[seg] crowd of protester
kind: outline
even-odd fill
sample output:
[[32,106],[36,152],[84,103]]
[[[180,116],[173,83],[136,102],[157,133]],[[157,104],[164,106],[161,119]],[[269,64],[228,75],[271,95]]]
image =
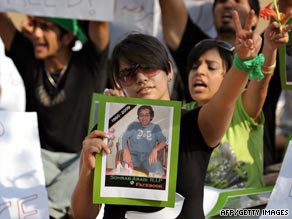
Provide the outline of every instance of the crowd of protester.
[[[110,153],[107,145],[99,139],[108,137],[107,133],[95,129],[87,136],[92,93],[162,100],[181,100],[184,106],[181,121],[181,131],[185,135],[180,140],[177,185],[176,191],[186,198],[179,218],[204,218],[203,205],[203,185],[209,185],[219,188],[258,188],[272,183],[264,179],[270,167],[281,162],[292,128],[289,104],[291,95],[281,87],[278,48],[288,43],[292,25],[287,23],[292,15],[292,0],[279,0],[279,9],[284,14],[279,22],[272,17],[269,23],[262,33],[257,33],[255,29],[260,18],[261,5],[259,1],[247,0],[240,1],[228,0],[215,0],[212,8],[214,28],[217,34],[215,38],[211,38],[191,17],[189,10],[183,0],[158,0],[161,10],[162,40],[144,33],[129,33],[110,50],[110,22],[102,21],[82,21],[52,17],[27,16],[20,31],[6,13],[0,13],[0,36],[5,48],[5,53],[13,62],[22,79],[25,92],[25,112],[37,112],[40,140],[50,215],[51,219],[64,218],[96,218],[101,206],[92,204],[92,179],[95,166],[94,155],[103,151]],[[124,218],[126,211],[133,210],[151,212],[160,209],[121,205],[105,205],[104,218]],[[280,100],[287,104],[277,121],[277,106]],[[255,68],[248,66],[246,60],[253,60]],[[156,161],[157,151],[154,146],[155,152],[150,156]],[[76,42],[82,42],[81,48],[75,49]],[[1,83],[0,86],[0,110],[5,110],[1,105]],[[171,81],[175,85],[170,88]]]

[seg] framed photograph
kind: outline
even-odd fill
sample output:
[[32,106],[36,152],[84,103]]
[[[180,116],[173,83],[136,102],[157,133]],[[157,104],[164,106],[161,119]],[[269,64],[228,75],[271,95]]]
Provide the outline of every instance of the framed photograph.
[[94,174],[93,197],[93,203],[137,205],[144,206],[174,207],[175,197],[179,140],[180,126],[181,104],[179,101],[166,101],[135,98],[117,97],[107,96],[99,94],[93,94],[89,128],[89,132],[95,127],[109,134],[110,137],[105,140],[111,151],[110,154],[101,153],[96,155],[96,166]]
[[[285,45],[287,46],[281,46],[278,50],[279,59],[280,73],[281,85],[282,89],[287,90],[291,90],[292,88],[292,32],[289,32],[289,42]],[[292,19],[291,19],[286,23],[288,24],[292,23]]]

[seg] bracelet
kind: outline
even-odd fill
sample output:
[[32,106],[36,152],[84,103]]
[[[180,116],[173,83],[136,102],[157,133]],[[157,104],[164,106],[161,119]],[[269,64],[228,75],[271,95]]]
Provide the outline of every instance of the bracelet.
[[262,65],[261,68],[262,71],[264,75],[266,75],[273,74],[276,66],[276,61],[275,63],[269,66]]
[[258,78],[258,80],[261,80],[264,76],[261,70],[261,66],[263,65],[264,61],[264,56],[262,53],[253,58],[248,60],[243,60],[239,58],[237,54],[236,53],[233,60],[233,64],[234,66],[237,70],[247,72],[249,75],[249,80],[253,80],[254,78]]
[[270,71],[266,71],[262,70],[263,75],[273,75],[274,74],[274,70]]

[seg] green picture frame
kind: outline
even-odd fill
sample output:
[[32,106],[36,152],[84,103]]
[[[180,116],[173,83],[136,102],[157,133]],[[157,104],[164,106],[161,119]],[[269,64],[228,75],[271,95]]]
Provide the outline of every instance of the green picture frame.
[[204,200],[204,211],[207,217],[211,217],[214,216],[219,215],[221,210],[228,209],[236,209],[259,208],[263,208],[267,203],[274,187],[275,186],[268,186],[257,188],[242,188],[224,189],[220,189],[208,186],[204,186],[204,195],[208,196],[208,200]]
[[[281,86],[283,90],[292,90],[292,32],[289,32],[289,41],[285,46],[281,46],[278,50],[279,62],[279,68],[280,74]],[[292,23],[292,19],[290,19],[287,23],[287,24],[291,24]]]
[[[93,194],[93,203],[100,204],[114,204],[144,206],[169,207],[174,207],[175,199],[177,170],[179,143],[181,108],[181,102],[177,101],[168,101],[121,97],[106,96],[101,94],[94,93],[92,99],[90,118],[88,131],[90,132],[95,128],[102,130],[108,133],[114,131],[113,138],[104,140],[107,144],[111,146],[111,154],[100,153],[96,155],[96,167],[94,171]],[[167,150],[163,151],[165,175],[161,176],[151,175],[139,170],[133,169],[128,169],[128,165],[118,166],[117,161],[117,156],[121,149],[121,135],[134,120],[137,120],[137,109],[143,105],[151,106],[155,112],[152,122],[160,126],[167,139]]]

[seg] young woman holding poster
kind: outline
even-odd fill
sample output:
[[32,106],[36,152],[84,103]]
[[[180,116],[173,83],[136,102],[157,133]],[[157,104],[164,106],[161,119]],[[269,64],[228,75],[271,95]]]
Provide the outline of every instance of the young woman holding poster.
[[[182,114],[181,123],[181,134],[178,163],[177,187],[176,192],[185,197],[183,208],[178,218],[189,219],[195,218],[200,219],[204,219],[203,204],[203,192],[205,175],[209,159],[214,147],[218,145],[228,126],[232,117],[236,101],[242,92],[248,80],[249,75],[245,67],[245,60],[259,59],[257,55],[260,48],[262,40],[259,35],[251,31],[251,20],[253,12],[250,13],[243,30],[240,24],[238,14],[235,10],[233,13],[233,19],[236,29],[237,37],[236,42],[237,62],[231,68],[225,77],[218,91],[210,101],[202,106]],[[112,55],[113,77],[115,81],[123,90],[126,96],[131,97],[164,100],[170,100],[168,88],[168,83],[171,79],[173,75],[173,69],[169,58],[164,46],[160,41],[153,37],[141,34],[132,34],[120,42],[114,49]],[[95,165],[95,154],[99,153],[103,150],[107,153],[111,153],[106,145],[101,138],[109,138],[108,134],[98,130],[94,130],[84,140],[80,163],[80,172],[79,179],[72,197],[72,210],[75,219],[82,218],[96,218],[100,209],[100,205],[93,204],[92,199],[93,177]],[[125,218],[126,211],[139,211],[146,212],[158,210],[158,208],[120,205],[110,205],[106,204],[104,211],[104,219],[114,219]],[[256,70],[260,69],[261,63],[255,66]]]

